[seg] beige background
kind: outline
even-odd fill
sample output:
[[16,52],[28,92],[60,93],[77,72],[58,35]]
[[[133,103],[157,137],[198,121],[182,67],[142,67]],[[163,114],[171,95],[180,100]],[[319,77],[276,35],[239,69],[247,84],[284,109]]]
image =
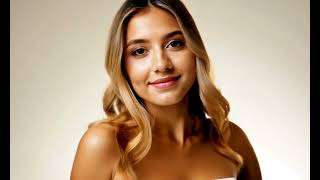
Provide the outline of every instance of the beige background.
[[[78,142],[85,130],[88,123],[104,116],[101,106],[101,96],[108,81],[103,66],[106,34],[115,12],[123,1],[117,0],[27,0],[10,0],[10,19],[10,123],[10,175],[12,180],[68,180]],[[309,21],[310,3],[306,0],[200,0],[186,0],[186,4],[194,17],[214,65],[218,86],[231,104],[231,119],[244,129],[251,141],[259,158],[264,180],[288,179],[293,180],[305,180],[310,178],[309,167],[310,157],[309,78],[310,54]]]

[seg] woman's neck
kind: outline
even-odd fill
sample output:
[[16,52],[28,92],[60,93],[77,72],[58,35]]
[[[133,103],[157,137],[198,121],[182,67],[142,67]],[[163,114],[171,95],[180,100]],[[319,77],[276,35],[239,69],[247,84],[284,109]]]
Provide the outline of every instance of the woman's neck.
[[164,142],[168,142],[176,144],[181,147],[183,147],[188,139],[189,136],[191,136],[193,123],[194,121],[193,116],[189,113],[188,108],[188,99],[186,96],[183,100],[176,104],[168,106],[160,106],[145,102],[146,107],[151,115],[154,117],[155,123],[152,131],[153,133],[153,138],[155,138],[159,141]]

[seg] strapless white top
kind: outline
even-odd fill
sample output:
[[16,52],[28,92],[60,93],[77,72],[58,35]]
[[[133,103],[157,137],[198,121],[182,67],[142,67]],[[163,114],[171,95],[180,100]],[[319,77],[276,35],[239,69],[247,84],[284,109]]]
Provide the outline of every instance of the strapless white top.
[[215,180],[236,180],[236,178],[235,177],[229,177],[231,178],[226,178],[216,179],[212,179]]

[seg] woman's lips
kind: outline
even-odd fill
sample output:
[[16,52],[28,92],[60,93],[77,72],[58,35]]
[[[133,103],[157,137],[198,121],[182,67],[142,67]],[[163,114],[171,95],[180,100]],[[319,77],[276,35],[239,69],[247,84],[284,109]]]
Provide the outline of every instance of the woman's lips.
[[172,77],[167,77],[156,80],[151,83],[148,83],[151,85],[156,88],[161,89],[169,88],[175,85],[177,81],[180,77],[181,76],[170,76]]

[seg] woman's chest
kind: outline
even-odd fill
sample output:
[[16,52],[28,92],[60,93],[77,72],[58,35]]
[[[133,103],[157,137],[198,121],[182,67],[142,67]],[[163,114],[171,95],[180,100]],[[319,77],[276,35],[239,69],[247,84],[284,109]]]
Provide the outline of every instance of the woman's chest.
[[146,157],[135,166],[134,165],[134,170],[139,180],[205,180],[211,180],[230,177],[235,177],[236,171],[235,165],[233,164],[231,160],[223,156],[216,152],[211,148],[207,146],[194,148],[187,152],[178,152],[174,150],[166,149],[152,149]]

